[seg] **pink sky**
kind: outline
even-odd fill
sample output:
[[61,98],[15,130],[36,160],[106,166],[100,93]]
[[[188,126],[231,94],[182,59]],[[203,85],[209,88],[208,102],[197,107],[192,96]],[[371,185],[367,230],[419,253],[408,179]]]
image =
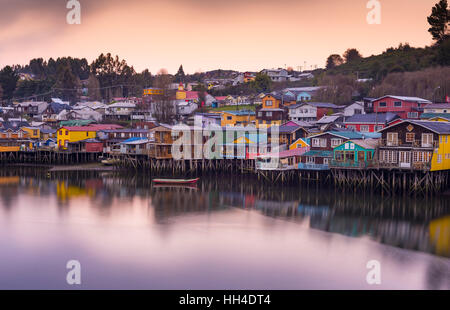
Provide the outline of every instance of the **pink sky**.
[[305,60],[309,70],[311,65],[324,66],[326,58],[333,53],[342,54],[348,47],[355,47],[365,56],[381,53],[387,48],[405,41],[418,48],[432,43],[426,18],[437,0],[380,0],[382,11],[382,25],[369,25],[366,21],[368,0],[341,0],[337,1],[311,0],[230,0],[226,1],[212,0],[126,0],[79,0],[82,7],[82,25],[67,25],[66,20],[67,9],[63,0],[28,1],[24,0],[0,0],[0,66],[17,63],[24,64],[34,57],[53,58],[62,56],[85,57],[90,62],[100,54],[110,52],[123,58],[138,71],[148,68],[154,74],[161,68],[166,68],[174,74],[181,63],[187,73],[217,69],[228,69],[257,71],[262,69],[289,66],[295,67],[304,66]]

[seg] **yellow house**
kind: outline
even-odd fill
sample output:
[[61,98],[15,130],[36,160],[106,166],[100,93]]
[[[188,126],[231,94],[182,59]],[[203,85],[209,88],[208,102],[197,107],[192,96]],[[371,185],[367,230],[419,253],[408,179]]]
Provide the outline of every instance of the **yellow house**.
[[255,123],[256,116],[255,112],[246,110],[239,110],[237,111],[223,111],[222,113],[221,124],[222,127],[229,126],[247,126]]
[[40,137],[40,129],[36,127],[21,127],[22,130],[28,134],[28,138],[35,139],[39,139]]
[[178,85],[178,89],[176,93],[176,100],[185,100],[186,98],[186,92],[182,83],[180,81],[179,87]]
[[304,141],[303,138],[299,138],[299,139],[292,143],[289,147],[290,151],[291,150],[304,147],[309,147],[309,144]]
[[429,119],[429,121],[435,121],[446,122],[450,122],[450,113],[448,117],[449,118],[439,116],[435,117]]
[[68,143],[81,141],[86,139],[95,138],[96,136],[97,128],[88,126],[82,126],[78,127],[62,127],[57,130],[57,144],[58,148],[63,149],[67,149]]
[[434,152],[432,157],[431,166],[431,171],[450,170],[450,130],[447,132],[439,134],[439,146]]
[[143,90],[143,94],[144,96],[153,95],[163,95],[164,93],[163,89],[157,88],[148,88]]

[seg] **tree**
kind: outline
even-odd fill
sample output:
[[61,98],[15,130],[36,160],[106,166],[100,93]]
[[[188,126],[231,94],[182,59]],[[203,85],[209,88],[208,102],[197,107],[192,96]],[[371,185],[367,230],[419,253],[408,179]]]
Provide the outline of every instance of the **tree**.
[[89,100],[94,101],[98,101],[102,100],[100,89],[100,83],[98,79],[92,74],[90,74],[87,83],[88,92]]
[[128,66],[125,60],[120,60],[118,55],[114,57],[109,53],[107,55],[102,54],[95,60],[91,63],[91,73],[95,75],[99,80],[101,88],[102,86],[101,94],[102,92],[102,97],[109,101],[115,96],[123,97],[124,96],[128,96],[129,90],[129,83],[131,83],[133,78],[136,73],[133,67]]
[[56,71],[58,72],[57,79],[55,86],[56,94],[64,100],[69,101],[73,103],[77,101],[78,95],[78,90],[80,86],[80,81],[78,77],[73,74],[69,63],[67,61],[65,64],[61,63]]
[[344,60],[343,59],[340,55],[336,54],[332,54],[327,58],[326,65],[326,69],[331,69],[336,67],[342,64],[343,64]]
[[1,85],[0,86],[0,102],[2,100],[3,96],[3,89]]
[[175,82],[184,82],[185,76],[184,70],[182,65],[180,65],[180,66],[177,73],[175,75]]
[[14,91],[15,91],[19,77],[15,70],[10,66],[7,66],[0,70],[0,84],[3,90],[3,99],[12,99]]
[[435,5],[432,9],[432,13],[427,19],[431,27],[428,30],[437,44],[440,44],[450,37],[449,31],[450,29],[449,22],[450,24],[450,9],[447,8],[448,4],[447,0],[440,0],[440,2]]
[[257,73],[255,77],[255,80],[251,82],[251,85],[254,90],[259,93],[262,92],[270,92],[271,90],[272,81],[268,75],[261,73]]
[[350,49],[347,49],[343,56],[345,60],[346,63],[352,62],[356,60],[358,60],[362,58],[362,56],[357,49],[353,48],[348,48]]
[[171,99],[172,95],[170,88],[170,86],[173,80],[172,76],[169,75],[165,69],[161,69],[155,78],[154,87],[159,88],[163,90],[163,95],[155,95],[152,104],[152,111],[153,115],[158,122],[165,123],[172,123],[175,118],[176,114],[176,110],[174,105]]

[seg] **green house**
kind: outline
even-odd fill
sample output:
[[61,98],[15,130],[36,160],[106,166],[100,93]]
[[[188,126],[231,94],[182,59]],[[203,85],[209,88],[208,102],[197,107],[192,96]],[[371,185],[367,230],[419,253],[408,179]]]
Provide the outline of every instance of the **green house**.
[[343,167],[367,167],[373,160],[378,143],[378,139],[363,139],[359,140],[349,140],[333,149],[333,155],[332,166]]

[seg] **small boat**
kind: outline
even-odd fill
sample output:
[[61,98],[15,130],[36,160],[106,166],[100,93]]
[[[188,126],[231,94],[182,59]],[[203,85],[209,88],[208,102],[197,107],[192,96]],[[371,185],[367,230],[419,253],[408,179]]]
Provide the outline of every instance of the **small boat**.
[[113,165],[119,162],[118,160],[110,158],[111,159],[107,159],[101,160],[101,162],[102,164],[108,166]]
[[199,179],[200,178],[196,178],[194,179],[153,179],[152,181],[157,184],[195,184]]

